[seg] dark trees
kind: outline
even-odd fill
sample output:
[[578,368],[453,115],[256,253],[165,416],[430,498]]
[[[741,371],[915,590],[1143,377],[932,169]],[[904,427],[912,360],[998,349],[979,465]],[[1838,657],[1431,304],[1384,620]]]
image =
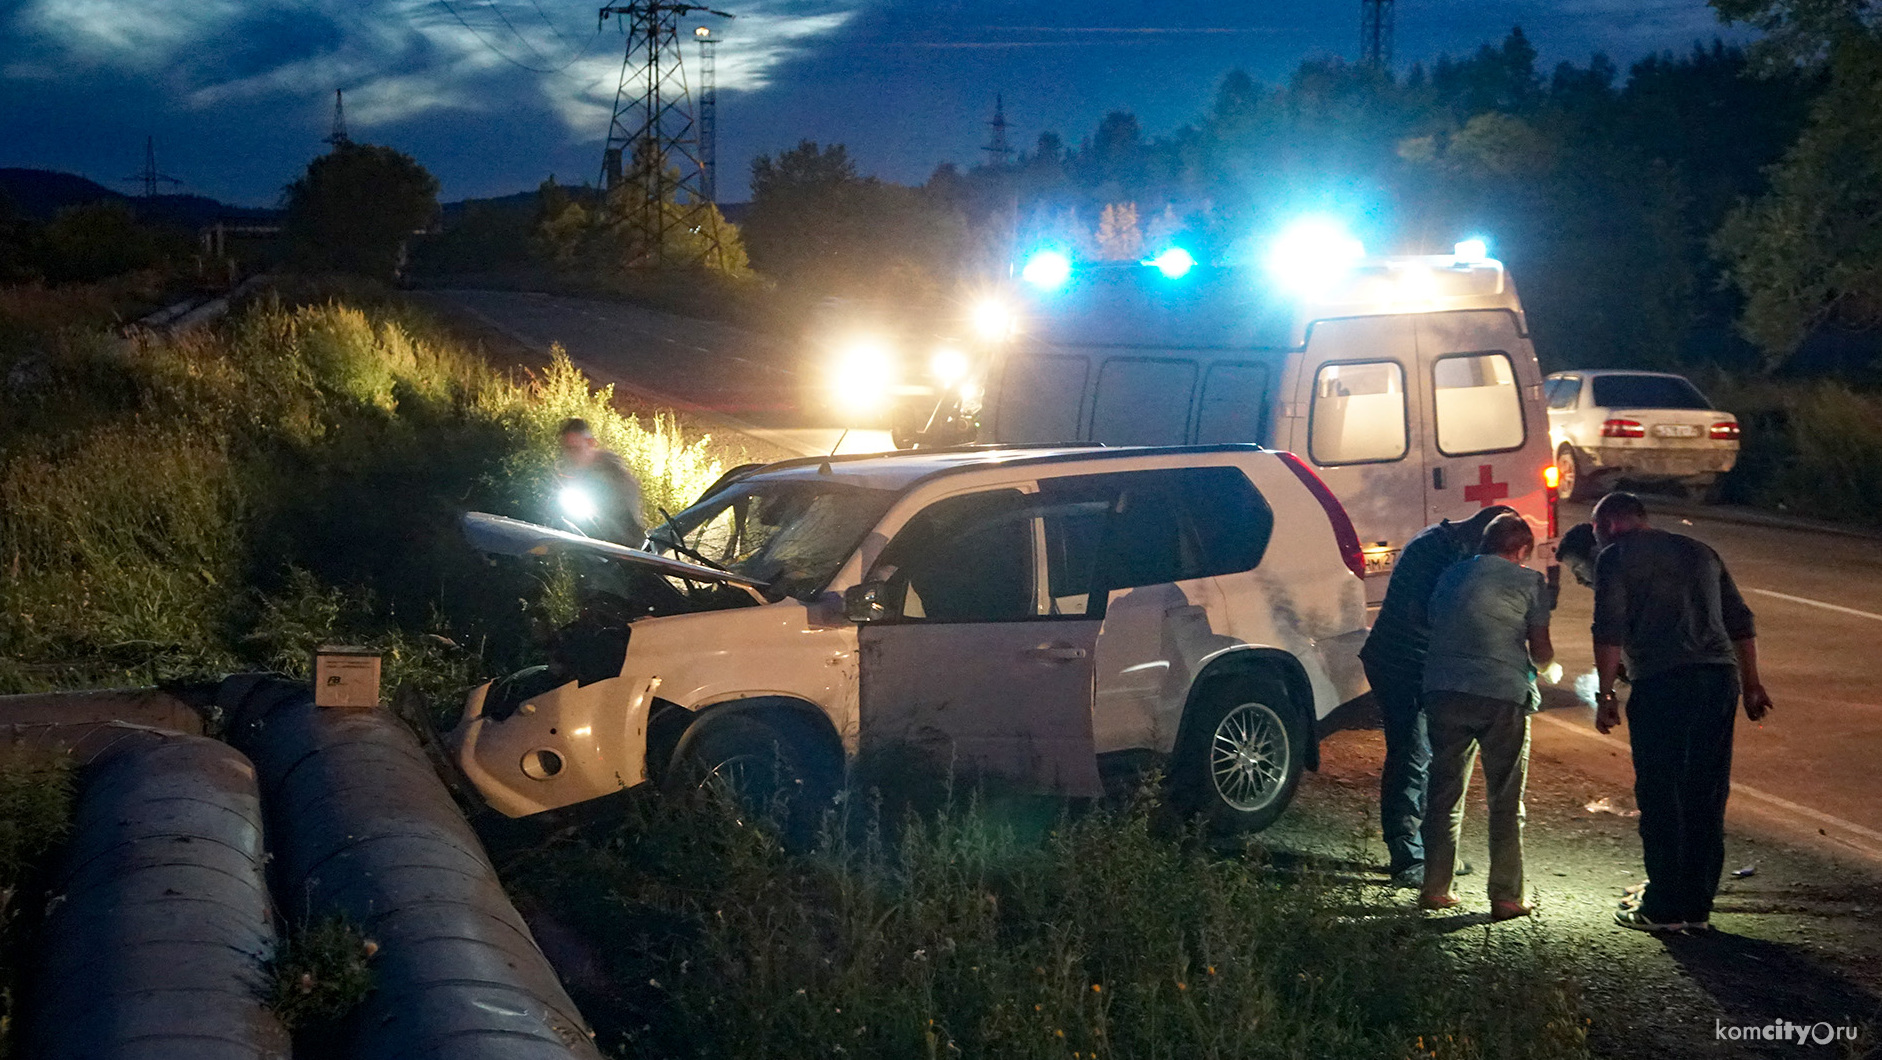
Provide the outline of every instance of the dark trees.
[[393,278],[401,267],[406,241],[413,232],[429,225],[438,212],[438,181],[409,156],[388,147],[345,142],[311,162],[304,174],[285,189],[286,231],[295,261],[304,267],[347,272],[387,279]]

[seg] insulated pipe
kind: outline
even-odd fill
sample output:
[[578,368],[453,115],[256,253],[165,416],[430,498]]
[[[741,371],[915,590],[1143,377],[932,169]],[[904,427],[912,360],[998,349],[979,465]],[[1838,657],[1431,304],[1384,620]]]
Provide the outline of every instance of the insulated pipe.
[[216,697],[231,717],[231,738],[255,759],[268,812],[277,894],[294,915],[345,915],[379,945],[372,963],[375,987],[344,1027],[343,1055],[362,1060],[429,1057],[469,1060],[600,1059],[587,1027],[501,885],[481,845],[408,728],[381,709],[316,708],[306,685],[246,674],[226,681]]
[[275,933],[263,866],[262,815],[253,766],[239,752],[220,742],[196,736],[126,729],[85,766],[70,839],[55,880],[28,1006],[27,1056],[47,1060],[251,1060],[289,1056],[289,1036],[265,1004]]

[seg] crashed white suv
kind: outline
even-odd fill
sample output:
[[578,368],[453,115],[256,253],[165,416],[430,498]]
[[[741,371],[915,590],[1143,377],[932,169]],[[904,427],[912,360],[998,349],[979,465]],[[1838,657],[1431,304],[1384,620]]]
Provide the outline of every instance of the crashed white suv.
[[1367,632],[1360,546],[1339,502],[1298,458],[1245,445],[1177,448],[979,448],[789,461],[761,468],[718,486],[653,534],[644,552],[492,516],[468,515],[467,532],[480,550],[521,555],[563,550],[613,558],[612,582],[557,642],[557,662],[475,689],[451,739],[462,770],[497,811],[524,816],[670,778],[734,778],[780,768],[797,788],[821,797],[837,790],[849,765],[878,748],[915,748],[958,775],[1079,796],[1099,793],[1098,756],[1135,750],[1163,753],[1177,800],[1224,830],[1262,828],[1286,808],[1303,767],[1317,766],[1317,723],[1368,689],[1355,655]]

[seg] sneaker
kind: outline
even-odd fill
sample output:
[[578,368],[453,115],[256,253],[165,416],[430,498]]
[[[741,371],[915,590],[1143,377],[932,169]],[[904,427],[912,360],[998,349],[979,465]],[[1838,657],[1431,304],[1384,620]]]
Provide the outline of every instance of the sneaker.
[[1684,931],[1689,925],[1682,921],[1658,921],[1650,919],[1638,910],[1621,910],[1616,913],[1614,918],[1617,925],[1634,930],[1662,933]]
[[1425,872],[1423,864],[1416,864],[1394,871],[1390,877],[1389,885],[1397,889],[1416,889],[1422,887],[1424,880]]

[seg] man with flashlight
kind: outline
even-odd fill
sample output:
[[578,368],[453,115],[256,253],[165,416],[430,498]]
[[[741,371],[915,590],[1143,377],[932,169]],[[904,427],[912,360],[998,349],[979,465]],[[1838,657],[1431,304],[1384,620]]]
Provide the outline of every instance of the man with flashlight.
[[562,485],[558,499],[564,518],[583,534],[636,548],[644,547],[646,540],[640,485],[619,455],[601,447],[588,423],[579,417],[565,421],[559,432]]

